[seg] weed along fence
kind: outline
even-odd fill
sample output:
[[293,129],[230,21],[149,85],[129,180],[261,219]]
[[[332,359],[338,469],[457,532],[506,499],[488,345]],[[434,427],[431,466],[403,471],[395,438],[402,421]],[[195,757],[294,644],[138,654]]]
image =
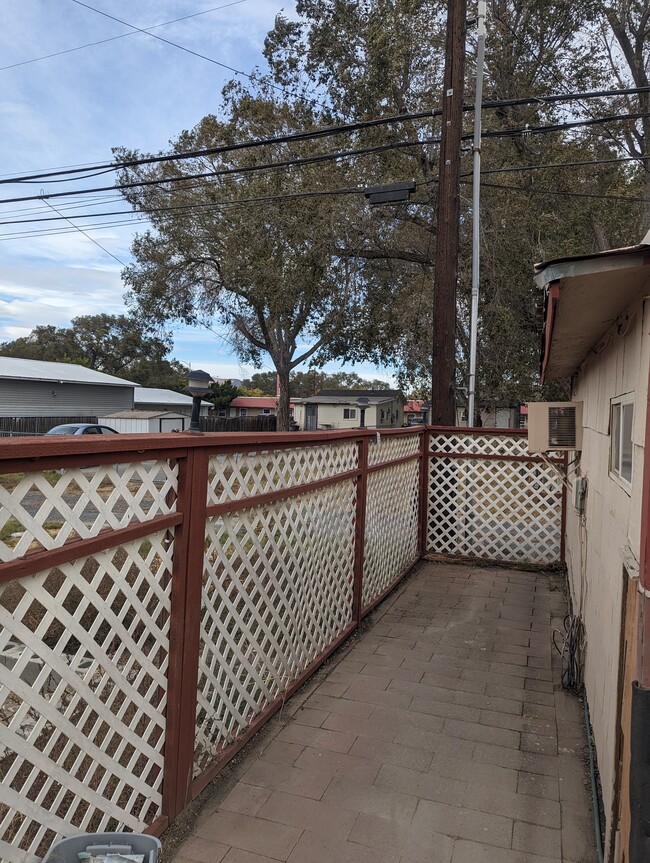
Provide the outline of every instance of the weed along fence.
[[552,465],[526,455],[522,436],[418,428],[376,433],[370,430],[281,434],[135,435],[5,440],[0,451],[0,862],[33,863],[43,857],[55,838],[81,832],[129,830],[160,834],[221,768],[346,637],[422,555],[428,552],[548,564],[559,560],[563,486]]

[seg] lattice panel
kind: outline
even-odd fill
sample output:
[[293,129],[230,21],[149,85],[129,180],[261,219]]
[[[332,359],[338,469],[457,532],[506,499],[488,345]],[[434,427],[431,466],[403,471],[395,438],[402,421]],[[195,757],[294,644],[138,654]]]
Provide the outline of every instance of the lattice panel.
[[342,442],[315,446],[271,451],[218,454],[211,457],[209,467],[208,504],[215,504],[288,488],[334,476],[356,468],[358,461],[358,451],[356,442]]
[[369,448],[368,461],[369,465],[373,465],[399,459],[407,456],[418,455],[420,450],[420,435],[380,435],[376,438],[371,438]]
[[125,829],[139,831],[161,813],[171,571],[171,534],[162,532],[0,587],[0,860],[23,862],[43,856],[57,836]]
[[419,462],[415,460],[369,474],[368,480],[364,552],[363,604],[367,605],[392,583],[399,574],[418,557]]
[[468,433],[456,432],[455,433],[432,435],[430,439],[430,451],[467,455],[488,455],[495,456],[499,455],[516,456],[524,459],[529,458],[527,436],[492,435],[484,434],[473,435]]
[[109,528],[118,528],[174,511],[178,467],[163,460],[112,465],[102,465],[88,468],[6,475],[0,483],[0,560],[7,561],[24,555],[27,551],[58,548],[71,539],[92,537]]
[[207,768],[217,755],[251,724],[254,718],[332,643],[351,621],[353,587],[355,483],[348,481],[277,503],[208,521],[203,595],[195,760],[195,776]]
[[429,490],[428,547],[429,552],[519,563],[549,564],[560,561],[562,481],[552,466],[522,461],[487,460],[439,457],[431,460]]

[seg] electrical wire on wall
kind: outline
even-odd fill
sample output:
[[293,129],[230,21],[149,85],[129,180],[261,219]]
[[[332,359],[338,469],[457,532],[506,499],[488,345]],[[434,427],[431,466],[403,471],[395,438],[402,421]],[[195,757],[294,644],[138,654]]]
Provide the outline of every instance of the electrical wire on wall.
[[564,619],[564,633],[557,629],[553,631],[552,637],[553,645],[560,655],[562,664],[561,683],[563,689],[578,694],[582,691],[583,683],[583,660],[585,641],[584,627],[581,618],[577,615],[567,614]]

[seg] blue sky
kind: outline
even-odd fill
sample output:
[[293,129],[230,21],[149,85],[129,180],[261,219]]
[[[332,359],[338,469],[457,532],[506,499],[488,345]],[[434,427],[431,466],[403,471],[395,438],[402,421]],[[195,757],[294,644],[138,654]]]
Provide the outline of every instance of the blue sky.
[[[3,0],[0,45],[1,179],[60,167],[110,161],[114,145],[155,152],[162,149],[183,130],[191,128],[207,113],[219,113],[221,87],[234,73],[106,17],[72,0]],[[137,225],[118,226],[108,221],[88,234],[104,249],[64,222],[0,227],[0,341],[16,338],[43,324],[67,325],[75,315],[124,312],[120,262],[130,261],[130,244]],[[155,34],[246,73],[263,63],[263,39],[279,12],[293,13],[293,4],[274,0],[242,0],[225,5],[227,0],[88,0],[88,5],[141,29],[200,12],[206,13],[153,30]],[[203,330],[183,328],[175,331],[174,357],[219,376],[246,377],[253,369],[241,366],[226,342]],[[57,215],[39,201],[24,204],[1,203],[0,221]],[[59,191],[66,186],[40,181],[31,185],[4,184],[0,188],[1,199]],[[390,379],[390,370],[361,365],[354,368],[361,375]],[[93,179],[92,184],[109,185],[112,174]],[[68,199],[51,201],[63,213]],[[100,40],[112,40],[79,50],[70,50]],[[53,232],[43,236],[44,227]]]

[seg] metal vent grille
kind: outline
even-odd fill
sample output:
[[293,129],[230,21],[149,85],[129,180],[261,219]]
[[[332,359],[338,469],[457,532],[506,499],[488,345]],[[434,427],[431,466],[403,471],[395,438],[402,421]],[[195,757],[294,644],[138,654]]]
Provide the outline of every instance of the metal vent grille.
[[575,405],[564,405],[566,406],[548,407],[548,433],[549,449],[562,448],[576,448],[576,409]]

